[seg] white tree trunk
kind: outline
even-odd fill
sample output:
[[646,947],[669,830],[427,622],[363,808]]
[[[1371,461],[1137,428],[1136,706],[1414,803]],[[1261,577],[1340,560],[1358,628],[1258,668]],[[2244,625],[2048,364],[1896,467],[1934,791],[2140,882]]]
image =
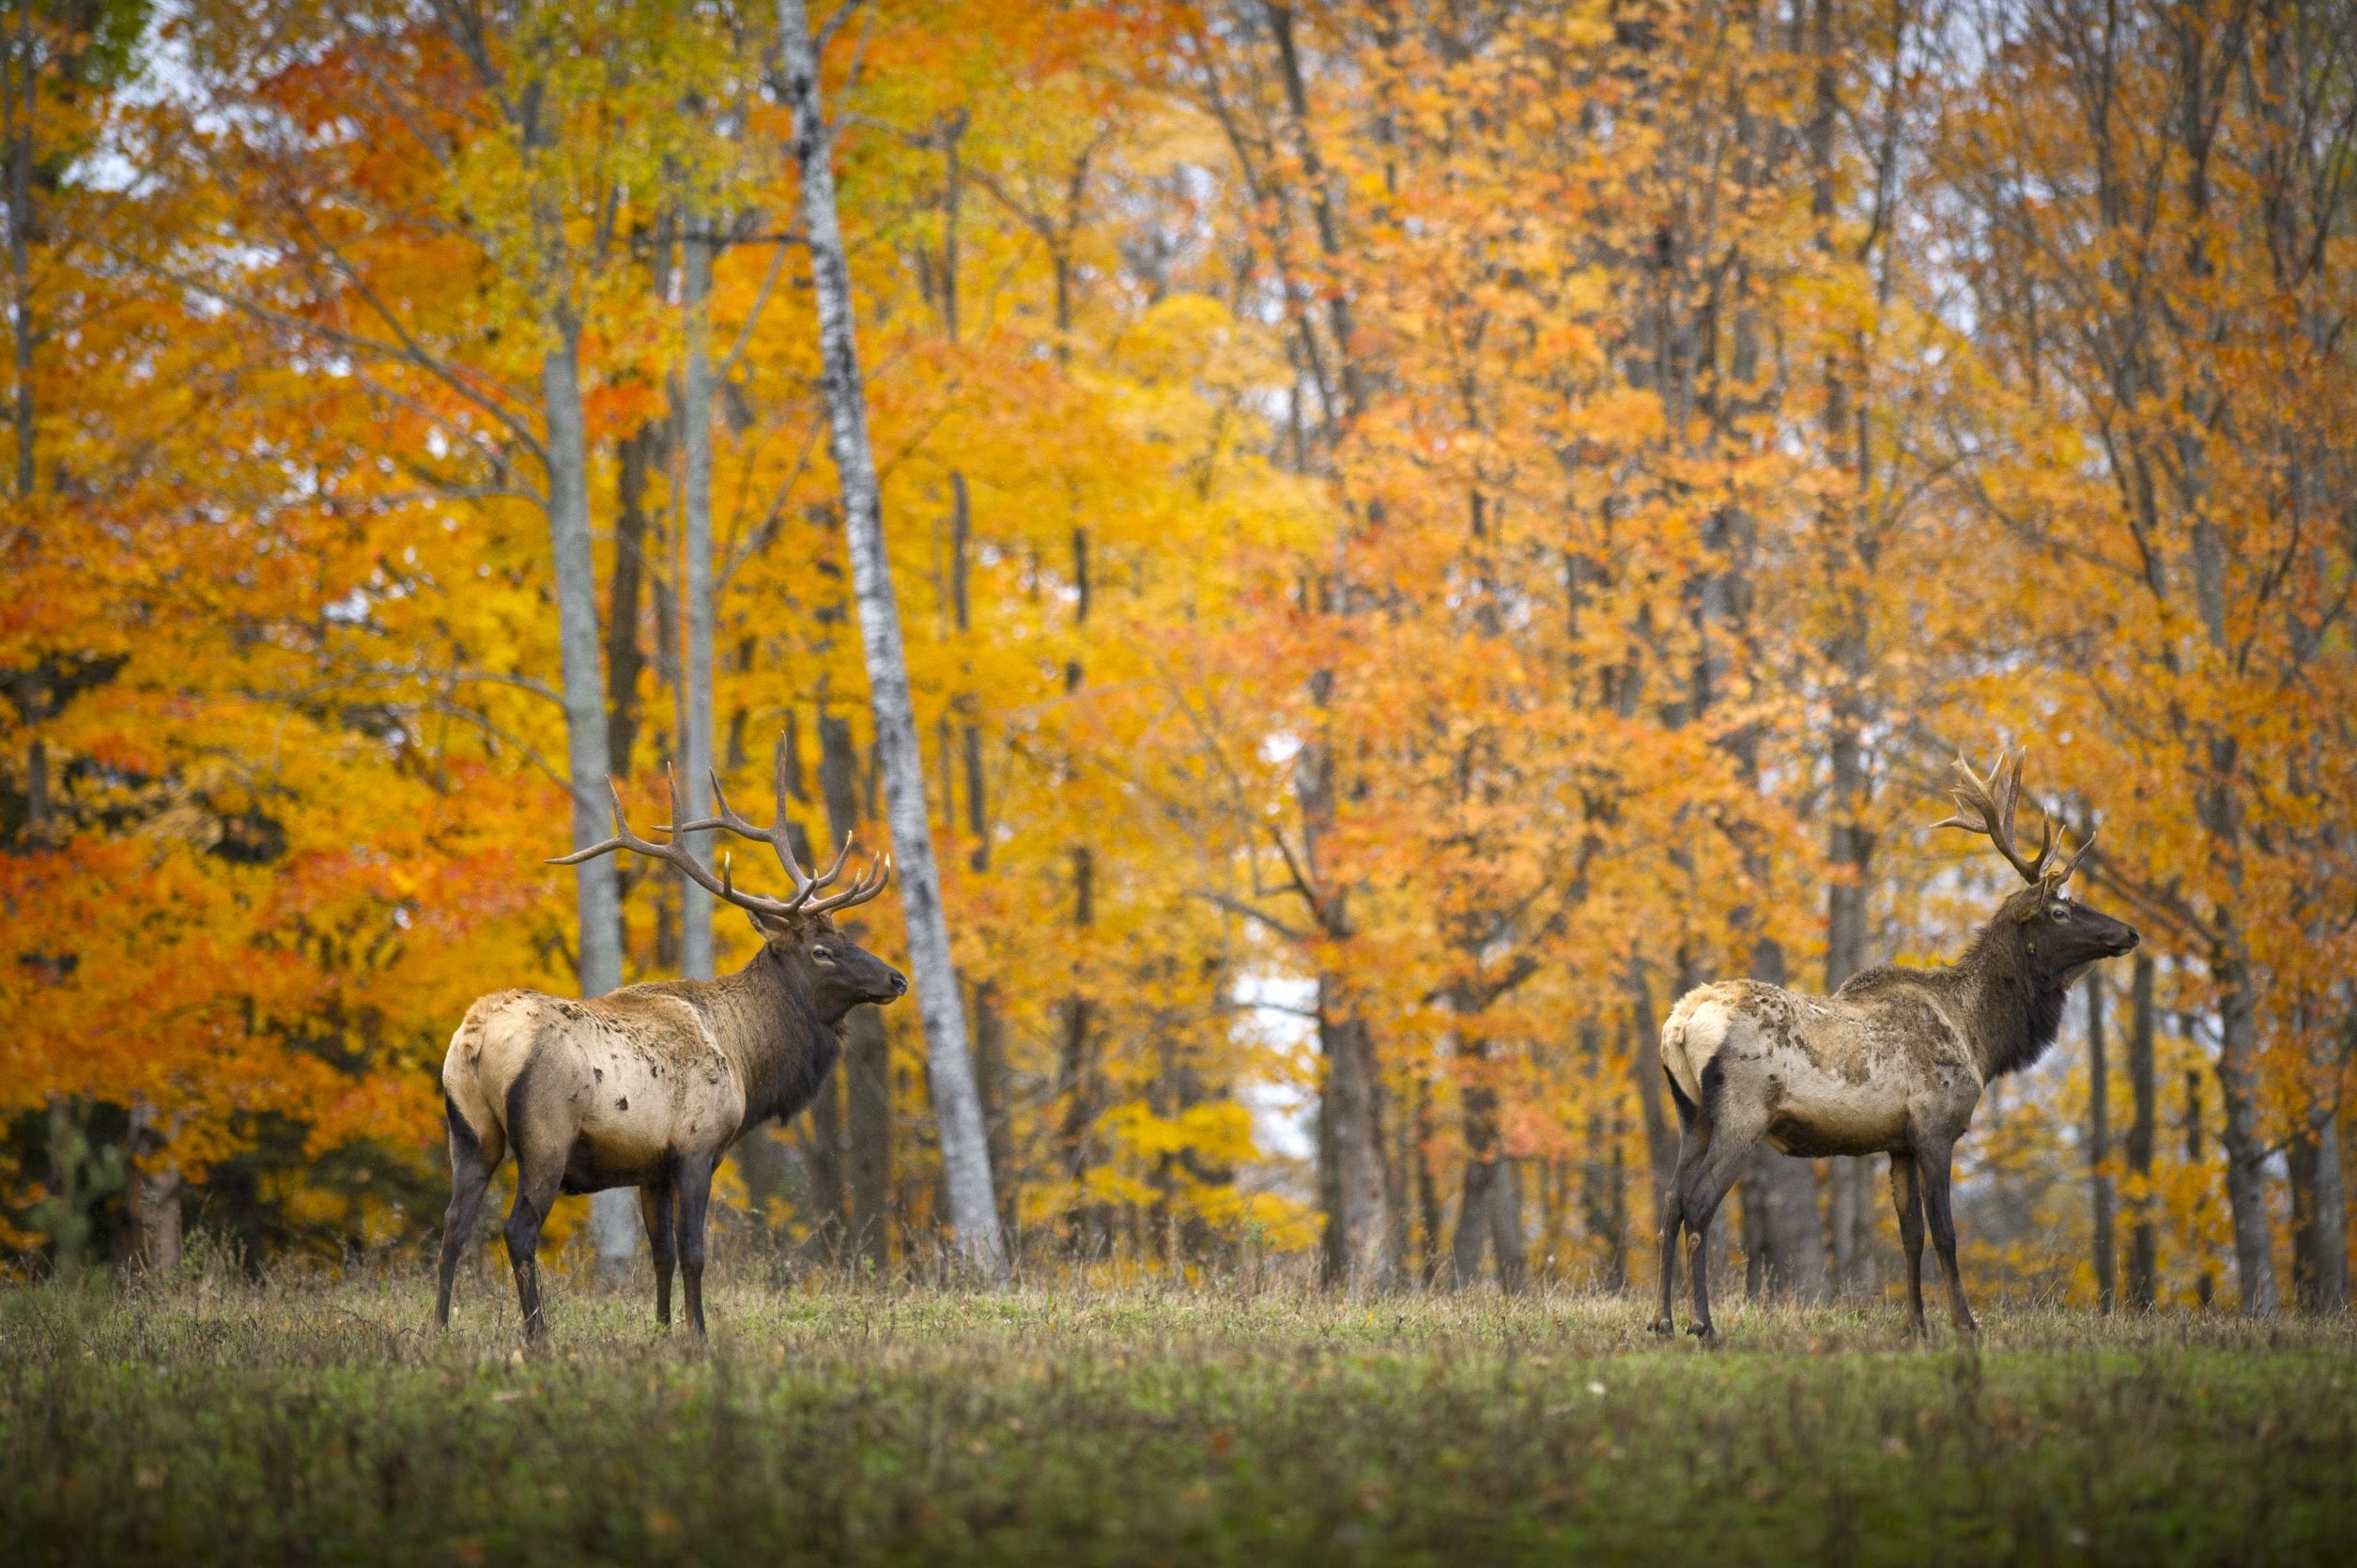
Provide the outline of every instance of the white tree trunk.
[[133,1162],[127,1176],[126,1208],[134,1238],[134,1255],[138,1264],[158,1276],[177,1272],[183,1257],[180,1199],[184,1176],[170,1152],[170,1137],[178,1130],[177,1117],[170,1127],[162,1126],[153,1106],[144,1099],[135,1100],[130,1110],[129,1151]]
[[[691,214],[684,250],[685,363],[683,367],[680,425],[683,454],[683,577],[686,628],[685,668],[681,697],[680,820],[699,819],[708,814],[709,776],[714,756],[714,593],[712,571],[711,504],[713,464],[709,310],[714,248]],[[713,897],[703,887],[682,876],[682,972],[689,977],[709,978],[715,972]],[[712,853],[708,835],[690,839],[688,852],[707,866]]]
[[982,1116],[942,902],[926,805],[925,783],[894,592],[881,525],[880,489],[867,428],[848,267],[837,211],[829,136],[821,103],[817,57],[803,0],[778,0],[782,79],[793,115],[806,238],[810,252],[834,460],[838,472],[894,850],[900,870],[910,957],[925,1035],[947,1195],[957,1245],[968,1261],[994,1278],[1005,1268]]
[[[609,756],[589,505],[587,440],[578,374],[578,324],[561,313],[543,364],[548,516],[557,586],[574,848],[585,847],[606,837],[609,806],[603,785]],[[621,981],[621,924],[618,871],[613,858],[602,855],[576,867],[579,985],[584,997],[616,990]],[[635,1253],[639,1222],[635,1198],[627,1189],[597,1193],[592,1204],[592,1231],[603,1272],[620,1272]]]

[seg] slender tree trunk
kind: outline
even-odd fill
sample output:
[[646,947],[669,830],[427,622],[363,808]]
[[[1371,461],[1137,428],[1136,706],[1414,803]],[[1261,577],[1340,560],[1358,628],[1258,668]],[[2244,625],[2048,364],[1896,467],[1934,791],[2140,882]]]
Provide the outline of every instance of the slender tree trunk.
[[[29,242],[33,219],[31,177],[33,100],[37,80],[29,31],[30,0],[19,0],[14,8],[14,30],[0,54],[0,135],[5,145],[10,293],[8,305],[14,361],[12,412],[15,446],[13,495],[20,501],[31,499],[37,482],[33,337]],[[28,743],[26,838],[37,847],[51,842],[48,754],[44,739],[36,733]]]
[[1501,1162],[1494,1159],[1473,1159],[1469,1156],[1463,1171],[1460,1201],[1452,1248],[1452,1285],[1459,1290],[1471,1286],[1478,1279],[1483,1253],[1494,1231],[1493,1209]]
[[747,1130],[730,1152],[745,1186],[748,1216],[759,1224],[766,1221],[775,1202],[786,1200],[789,1194],[789,1161],[786,1147],[776,1122],[765,1122]]
[[1327,1074],[1322,1107],[1328,1140],[1329,1188],[1326,1251],[1328,1283],[1356,1292],[1388,1287],[1393,1282],[1390,1219],[1377,1102],[1376,1067],[1370,1030],[1355,1012],[1333,1005],[1340,991],[1332,976],[1321,977],[1318,1034]]
[[2314,1216],[2315,1264],[2309,1310],[2320,1313],[2337,1313],[2347,1308],[2349,1300],[2349,1262],[2347,1231],[2347,1197],[2337,1117],[2328,1110],[2317,1122],[2315,1139],[2318,1165]]
[[1636,1085],[1644,1130],[1650,1182],[1654,1199],[1651,1234],[1658,1234],[1664,1219],[1664,1206],[1674,1177],[1679,1133],[1671,1124],[1665,1104],[1665,1076],[1658,1047],[1659,1024],[1653,1008],[1649,979],[1641,969],[1632,966],[1627,977],[1630,999],[1625,1016],[1632,1075]]
[[2136,1185],[2128,1274],[2128,1302],[2138,1311],[2150,1311],[2157,1300],[2157,1230],[2149,1190],[2158,1128],[2157,1084],[2155,1066],[2154,961],[2149,953],[2139,952],[2134,961],[2130,1029],[2126,1063],[2134,1112],[2125,1147],[2129,1175]]
[[645,662],[639,637],[639,617],[645,583],[644,552],[648,520],[645,500],[648,479],[665,443],[660,424],[650,421],[616,444],[617,468],[614,558],[606,630],[609,730],[609,773],[619,779],[630,775],[639,712],[638,683]]
[[[980,727],[974,721],[971,693],[962,695],[957,705],[965,715],[961,726],[967,829],[975,842],[969,855],[969,868],[978,872],[988,871],[990,861],[990,828]],[[950,598],[955,627],[962,637],[971,630],[970,572],[972,546],[971,511],[967,482],[962,471],[952,471]]]
[[1600,1276],[1606,1289],[1617,1294],[1625,1287],[1625,1201],[1621,1149],[1624,1130],[1616,1100],[1609,1115],[1603,1091],[1606,1074],[1603,1022],[1593,1017],[1582,1021],[1579,1029],[1580,1048],[1590,1089],[1591,1106],[1587,1119],[1587,1150],[1580,1176],[1582,1218],[1587,1234],[1603,1244],[1604,1253]]
[[2296,1303],[2303,1313],[2338,1313],[2349,1305],[2349,1259],[2346,1196],[2338,1126],[2339,1091],[2346,1036],[2318,1030],[2311,1020],[2306,1033],[2318,1042],[2312,1052],[2318,1083],[2288,1150],[2292,1199],[2294,1290]]
[[[1317,992],[1318,1037],[1324,1066],[1320,1115],[1318,1191],[1325,1213],[1323,1284],[1357,1293],[1394,1285],[1396,1268],[1379,1123],[1379,1072],[1371,1030],[1336,974],[1320,973]],[[1322,735],[1302,746],[1295,761],[1294,783],[1310,877],[1316,883],[1322,847],[1335,822],[1335,795],[1333,751]],[[1349,935],[1347,890],[1328,888],[1317,915],[1330,938]],[[1313,700],[1323,707],[1332,677],[1320,670],[1309,681]]]
[[[609,802],[600,786],[609,759],[605,684],[599,660],[600,631],[588,500],[588,446],[578,371],[579,324],[562,310],[551,324],[556,338],[544,355],[543,375],[547,461],[547,507],[556,577],[574,848],[583,848],[606,837]],[[622,962],[619,881],[614,857],[598,856],[576,867],[579,987],[584,997],[600,995],[620,986]],[[602,1272],[611,1278],[624,1270],[635,1253],[639,1222],[635,1196],[628,1189],[615,1189],[592,1198],[592,1232]]]
[[[714,243],[691,216],[683,247],[684,359],[678,423],[682,453],[682,592],[686,635],[680,700],[679,821],[709,815],[710,777],[714,765],[714,650],[715,618],[711,523],[713,471],[712,415],[713,392],[709,350],[709,306],[714,263]],[[708,979],[715,973],[714,896],[683,874],[679,880],[682,915],[681,967],[686,976]],[[690,838],[687,852],[708,868],[712,852],[709,834]]]
[[31,497],[37,482],[36,409],[33,384],[34,343],[29,250],[33,221],[32,167],[34,153],[32,134],[38,81],[34,47],[29,32],[30,0],[19,0],[13,8],[14,29],[0,68],[0,111],[5,111],[11,324],[14,358],[12,413],[15,441],[14,494],[20,500]]
[[2089,1082],[2088,1160],[2090,1177],[2092,1262],[2100,1311],[2109,1314],[2116,1305],[2116,1277],[2113,1190],[2107,1166],[2110,1142],[2108,1105],[2109,1081],[2105,1031],[2104,990],[2101,973],[2089,973],[2086,982]]
[[842,1245],[845,1232],[845,1140],[843,1127],[843,1072],[831,1072],[822,1081],[809,1107],[803,1131],[804,1159],[809,1178],[812,1212],[806,1245],[809,1256],[824,1264],[836,1264],[848,1255]]
[[1520,1167],[1518,1161],[1502,1153],[1496,1162],[1497,1172],[1490,1201],[1492,1255],[1502,1293],[1517,1293],[1528,1281]]
[[[1101,1109],[1098,1091],[1096,1010],[1090,997],[1074,991],[1061,999],[1056,1008],[1062,1034],[1059,1050],[1058,1091],[1062,1105],[1056,1127],[1057,1156],[1070,1198],[1068,1238],[1075,1256],[1086,1261],[1101,1256],[1112,1237],[1112,1216],[1086,1193],[1095,1130]],[[1070,853],[1072,880],[1072,933],[1075,944],[1085,944],[1093,923],[1094,861],[1086,846],[1074,846]]]
[[52,840],[54,830],[49,783],[48,756],[45,740],[37,736],[29,744],[27,753],[26,815],[24,837],[34,846],[44,846]]
[[[1088,1198],[1087,1184],[1097,1119],[1101,1114],[1094,1001],[1076,986],[1060,1003],[1064,1035],[1061,1054],[1063,1109],[1058,1133],[1065,1177],[1073,1198],[1068,1221],[1074,1253],[1085,1259],[1100,1256],[1111,1246],[1113,1216],[1105,1206]],[[1086,947],[1093,922],[1095,856],[1086,842],[1070,845],[1075,951]],[[1071,534],[1075,637],[1085,632],[1091,606],[1086,530],[1075,527]],[[1079,690],[1086,673],[1078,655],[1067,660],[1064,687],[1068,693]],[[1069,757],[1064,760],[1064,777],[1069,783],[1073,764]]]
[[1059,1030],[1057,1084],[1060,1106],[1055,1129],[1056,1161],[1068,1197],[1065,1220],[1068,1245],[1073,1256],[1083,1262],[1097,1260],[1110,1237],[1106,1218],[1087,1195],[1091,1133],[1097,1117],[1091,1064],[1093,1010],[1086,997],[1067,995],[1056,1005]]
[[986,980],[974,988],[974,1012],[978,1087],[986,1118],[987,1144],[993,1169],[994,1190],[1000,1205],[1002,1225],[1009,1237],[1010,1251],[1020,1242],[1015,1231],[1019,1207],[1009,1124],[1010,1068],[1007,1056],[1004,1018],[998,1007],[994,983]]
[[[1828,938],[1825,964],[1825,992],[1829,996],[1865,965],[1872,837],[1861,820],[1866,776],[1862,746],[1844,705],[1843,722],[1832,741],[1834,822],[1829,834],[1829,861],[1841,873],[1827,886]],[[1875,1201],[1872,1161],[1861,1157],[1834,1157],[1827,1163],[1833,1291],[1847,1298],[1867,1292]],[[1853,631],[1842,639],[1845,673],[1852,681],[1862,679],[1862,639]]]
[[182,1174],[169,1148],[171,1130],[160,1125],[155,1109],[143,1099],[131,1107],[128,1145],[132,1165],[127,1174],[126,1210],[132,1235],[133,1254],[141,1267],[162,1275],[177,1271],[182,1258],[181,1194],[184,1185]]
[[1433,1133],[1430,1077],[1420,1073],[1416,1080],[1410,1127],[1416,1214],[1421,1237],[1416,1280],[1428,1287],[1440,1283],[1442,1225],[1442,1205],[1429,1147]]
[[[1487,1040],[1459,1031],[1455,1054],[1459,1062],[1471,1065],[1460,1084],[1465,1157],[1456,1224],[1452,1250],[1453,1285],[1461,1290],[1478,1280],[1482,1257],[1497,1230],[1494,1211],[1502,1161],[1500,1156],[1497,1091],[1485,1078],[1487,1063]],[[1499,1256],[1501,1288],[1506,1288],[1504,1256]]]
[[2257,1070],[2257,1005],[2247,962],[2238,948],[2221,965],[2221,1050],[2216,1068],[2224,1111],[2222,1140],[2226,1155],[2227,1193],[2232,1222],[2240,1310],[2246,1314],[2265,1315],[2276,1311],[2278,1297],[2270,1224],[2266,1211],[2264,1162],[2270,1152],[2260,1131]]
[[[1456,1051],[1459,1060],[1472,1065],[1461,1090],[1466,1157],[1462,1193],[1453,1253],[1454,1284],[1460,1289],[1475,1282],[1486,1243],[1491,1252],[1501,1290],[1513,1293],[1523,1284],[1525,1266],[1518,1177],[1503,1145],[1499,1091],[1487,1077],[1488,1041],[1478,1034],[1461,1032]],[[1486,1004],[1483,996],[1460,989],[1452,1005],[1459,1013],[1478,1012]]]
[[925,1034],[947,1204],[958,1247],[970,1262],[994,1279],[1004,1273],[1005,1256],[993,1193],[986,1136],[969,1051],[963,996],[955,974],[926,806],[924,773],[888,558],[882,530],[880,488],[868,435],[849,272],[835,197],[831,142],[821,102],[818,61],[803,0],[778,0],[783,86],[793,113],[805,230],[818,307],[832,451],[838,471],[910,950]]
[[867,1019],[847,1032],[843,1071],[850,1213],[850,1256],[879,1273],[888,1267],[890,1169],[891,1098],[887,1037],[883,1018],[873,1007],[862,1007]]
[[978,873],[990,869],[991,827],[981,731],[978,725],[970,721],[963,724],[962,736],[965,783],[965,802],[969,831],[976,842],[969,858],[969,867]]
[[[2197,1068],[2188,1068],[2184,1074],[2185,1102],[2182,1127],[2184,1137],[2184,1157],[2187,1167],[2197,1170],[2204,1164],[2204,1116],[2202,1103],[2202,1077]],[[2214,1281],[2208,1258],[2199,1257],[2196,1274],[2196,1299],[2205,1311],[2213,1305]],[[2207,1203],[2206,1198],[2195,1205],[2195,1217],[2198,1221]]]
[[[879,1274],[888,1264],[891,1109],[887,1034],[881,1011],[870,1005],[855,1007],[843,1022],[841,1181],[850,1201],[845,1262],[870,1265]],[[817,721],[821,750],[819,780],[833,842],[839,844],[860,827],[857,756],[849,722],[840,715],[822,714]]]
[[2302,1312],[2334,1313],[2347,1303],[2346,1211],[2338,1173],[2339,1153],[2337,1125],[2329,1115],[2305,1123],[2289,1142],[2286,1152],[2292,1197],[2292,1238],[2294,1300]]

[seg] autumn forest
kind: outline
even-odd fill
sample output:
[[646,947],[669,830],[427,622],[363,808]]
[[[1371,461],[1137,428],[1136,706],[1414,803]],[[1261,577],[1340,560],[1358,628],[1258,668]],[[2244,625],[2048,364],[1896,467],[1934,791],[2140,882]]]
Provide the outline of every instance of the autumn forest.
[[[1958,1156],[1959,1228],[1979,1290],[2076,1305],[2339,1310],[2349,1299],[2348,1122],[2357,1004],[2357,9],[2346,0],[1172,0],[786,1],[13,0],[0,10],[0,1254],[20,1276],[226,1248],[252,1266],[430,1246],[450,1191],[439,1069],[470,1002],[517,985],[570,995],[742,965],[759,939],[738,913],[650,859],[546,864],[609,833],[609,775],[640,832],[727,801],[765,822],[775,790],[808,863],[894,849],[901,874],[843,925],[917,982],[910,1002],[857,1011],[817,1103],[740,1144],[719,1180],[724,1234],[794,1268],[939,1269],[991,1228],[1015,1267],[1164,1276],[1287,1266],[1356,1289],[1642,1287],[1678,1130],[1653,1042],[1682,992],[1738,976],[1826,992],[1868,965],[1950,961],[2017,882],[1983,838],[1941,828],[1953,760],[2026,748],[2022,836],[2094,841],[2073,887],[2144,937],[2073,990],[2056,1049],[1990,1091]],[[1900,1254],[1880,1162],[1764,1154],[1719,1224],[1723,1290],[1809,1300],[1885,1295]],[[577,1263],[640,1246],[628,1199],[566,1199],[549,1234]],[[842,442],[842,397],[864,408],[871,488]],[[735,845],[732,877],[774,893],[775,869]],[[895,608],[906,692],[878,655]],[[856,382],[829,355],[856,328]]]

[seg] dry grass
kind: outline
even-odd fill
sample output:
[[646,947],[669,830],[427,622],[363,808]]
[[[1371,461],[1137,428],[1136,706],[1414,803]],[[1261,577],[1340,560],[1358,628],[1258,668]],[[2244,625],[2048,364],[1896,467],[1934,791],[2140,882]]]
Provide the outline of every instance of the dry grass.
[[1282,1281],[1187,1289],[1034,1284],[994,1293],[900,1282],[888,1287],[729,1270],[713,1287],[710,1348],[655,1331],[645,1297],[558,1285],[546,1351],[522,1354],[502,1280],[472,1280],[451,1334],[434,1333],[424,1270],[405,1265],[334,1283],[285,1280],[256,1286],[205,1268],[155,1291],[17,1289],[0,1297],[0,1530],[11,1560],[656,1562],[961,1560],[1020,1562],[1624,1560],[2314,1562],[2356,1557],[2357,1332],[2347,1320],[2251,1325],[2222,1316],[2111,1320],[1989,1303],[1980,1351],[1906,1343],[1894,1309],[1723,1313],[1724,1350],[1655,1341],[1634,1299],[1474,1294],[1341,1302]]

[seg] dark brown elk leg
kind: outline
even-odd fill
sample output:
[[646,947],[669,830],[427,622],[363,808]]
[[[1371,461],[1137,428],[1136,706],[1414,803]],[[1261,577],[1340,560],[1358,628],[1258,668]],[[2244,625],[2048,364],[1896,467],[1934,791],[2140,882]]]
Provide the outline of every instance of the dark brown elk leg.
[[1717,1338],[1710,1313],[1708,1287],[1708,1232],[1718,1207],[1759,1145],[1762,1129],[1721,1126],[1713,1133],[1707,1152],[1681,1186],[1681,1207],[1689,1244],[1688,1265],[1691,1271],[1693,1319],[1687,1330],[1707,1342]]
[[1661,1195],[1662,1214],[1660,1233],[1659,1305],[1656,1316],[1648,1326],[1653,1333],[1667,1335],[1674,1332],[1672,1306],[1676,1276],[1677,1245],[1683,1226],[1683,1211],[1678,1187],[1673,1181]]
[[702,1280],[705,1253],[705,1232],[713,1168],[711,1161],[684,1163],[676,1176],[678,1248],[685,1286],[685,1301],[689,1326],[698,1338],[705,1337],[706,1328],[702,1303]]
[[1956,1239],[1950,1206],[1950,1169],[1952,1144],[1935,1147],[1918,1146],[1916,1160],[1931,1237],[1939,1256],[1947,1279],[1951,1322],[1961,1336],[1977,1335],[1977,1325],[1965,1301],[1956,1253]]
[[491,1176],[503,1152],[503,1146],[486,1149],[465,1120],[446,1102],[450,1155],[453,1171],[453,1196],[445,1216],[445,1226],[438,1265],[437,1325],[447,1328],[457,1265],[472,1237],[477,1216]]
[[504,1229],[504,1237],[518,1293],[518,1300],[527,1337],[537,1341],[544,1330],[540,1293],[537,1282],[536,1256],[542,1231],[561,1190],[563,1172],[563,1152],[561,1145],[552,1152],[537,1152],[518,1138],[516,1151],[518,1171],[516,1198]]
[[668,1328],[671,1321],[671,1297],[676,1253],[674,1228],[674,1191],[670,1181],[653,1180],[639,1187],[639,1203],[655,1272],[658,1324]]
[[1652,1332],[1667,1335],[1675,1332],[1672,1309],[1677,1268],[1677,1245],[1686,1217],[1682,1193],[1693,1172],[1707,1156],[1712,1137],[1712,1123],[1687,1114],[1681,1105],[1681,1142],[1675,1172],[1661,1198],[1660,1265],[1660,1295],[1658,1315],[1648,1327]]
[[1890,1157],[1889,1183],[1906,1261],[1908,1296],[1908,1324],[1911,1333],[1920,1338],[1927,1332],[1922,1292],[1922,1260],[1924,1238],[1924,1223],[1917,1165],[1912,1153],[1895,1151]]

